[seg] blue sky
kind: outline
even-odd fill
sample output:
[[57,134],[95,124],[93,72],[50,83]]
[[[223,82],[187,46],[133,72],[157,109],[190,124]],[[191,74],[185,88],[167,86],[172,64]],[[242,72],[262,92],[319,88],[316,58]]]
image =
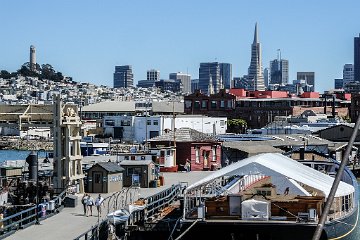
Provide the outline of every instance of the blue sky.
[[321,92],[333,87],[333,80],[342,76],[342,68],[344,64],[353,62],[353,38],[360,33],[360,22],[359,18],[360,0],[321,0],[315,1],[301,0],[225,0],[221,1],[199,0],[75,0],[50,1],[32,0],[1,0],[0,69],[11,71],[19,69],[22,63],[29,61],[29,45],[36,45],[38,64],[49,63],[57,70],[79,82],[87,82],[112,86],[112,76],[115,65],[132,64],[136,81],[146,78],[146,70],[154,68],[160,70],[161,78],[167,78],[170,72],[188,72],[194,78],[198,78],[198,69],[200,62],[216,61],[233,63],[233,76],[245,75],[250,62],[250,48],[253,38],[254,24],[258,22],[260,43],[262,43],[263,65],[268,66],[270,60],[276,58],[277,49],[281,49],[282,57],[289,60],[290,80],[296,79],[296,71],[314,71],[316,75],[316,90]]

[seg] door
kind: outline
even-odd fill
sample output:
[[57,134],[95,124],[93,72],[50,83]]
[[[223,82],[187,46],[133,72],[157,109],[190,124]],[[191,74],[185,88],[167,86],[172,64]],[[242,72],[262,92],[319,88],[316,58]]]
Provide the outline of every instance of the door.
[[114,127],[114,138],[122,140],[123,138],[123,131],[124,131],[123,127]]
[[103,191],[103,186],[104,182],[102,181],[103,179],[103,173],[98,171],[94,171],[93,174],[93,192],[96,193],[102,193]]
[[203,153],[203,166],[204,164],[203,168],[205,169],[209,168],[209,159],[210,151],[208,151],[204,150]]

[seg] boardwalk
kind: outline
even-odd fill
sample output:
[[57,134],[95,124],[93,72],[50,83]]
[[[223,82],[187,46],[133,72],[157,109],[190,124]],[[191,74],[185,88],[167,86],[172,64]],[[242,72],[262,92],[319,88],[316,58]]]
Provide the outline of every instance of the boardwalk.
[[[13,240],[24,239],[28,240],[69,239],[73,239],[89,229],[91,226],[96,224],[98,220],[97,215],[97,211],[95,207],[93,209],[93,216],[87,217],[83,215],[83,207],[80,201],[82,196],[81,194],[77,197],[79,201],[76,208],[65,208],[58,214],[48,219],[41,221],[41,225],[34,225],[22,230],[20,230],[6,239]],[[148,197],[172,185],[181,182],[187,182],[190,184],[197,181],[210,174],[212,172],[190,172],[188,173],[165,173],[163,174],[165,181],[165,186],[157,188],[144,188],[140,189],[140,197]],[[94,200],[98,194],[93,194]],[[104,214],[108,209],[103,209]],[[107,204],[105,204],[105,208],[107,208]],[[109,195],[102,195],[105,197]]]

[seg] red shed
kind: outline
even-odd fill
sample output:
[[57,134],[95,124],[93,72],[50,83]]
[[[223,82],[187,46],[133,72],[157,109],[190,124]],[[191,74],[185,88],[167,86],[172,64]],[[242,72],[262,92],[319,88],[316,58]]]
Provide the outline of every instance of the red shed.
[[190,128],[181,128],[175,130],[175,139],[173,132],[170,132],[160,136],[158,136],[149,140],[152,149],[158,146],[163,146],[167,147],[172,146],[176,146],[176,163],[179,167],[178,170],[183,170],[187,160],[190,162],[190,170],[192,171],[215,170],[221,167],[221,142],[214,137],[200,132]]

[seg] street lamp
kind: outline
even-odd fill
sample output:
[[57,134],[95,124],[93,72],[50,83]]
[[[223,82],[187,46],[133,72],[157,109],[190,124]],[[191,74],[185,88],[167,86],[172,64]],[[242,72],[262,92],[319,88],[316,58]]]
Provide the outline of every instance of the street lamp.
[[[32,151],[27,158],[26,161],[29,165],[29,179],[31,179],[35,180],[34,178],[36,178],[36,222],[35,224],[40,225],[38,208],[39,206],[39,160],[38,162],[39,154],[40,152],[44,152],[46,155],[46,157],[43,162],[46,163],[50,162],[49,161],[47,155],[47,153],[45,149],[39,149],[35,155],[35,151]],[[36,176],[34,171],[34,169],[36,166]]]

